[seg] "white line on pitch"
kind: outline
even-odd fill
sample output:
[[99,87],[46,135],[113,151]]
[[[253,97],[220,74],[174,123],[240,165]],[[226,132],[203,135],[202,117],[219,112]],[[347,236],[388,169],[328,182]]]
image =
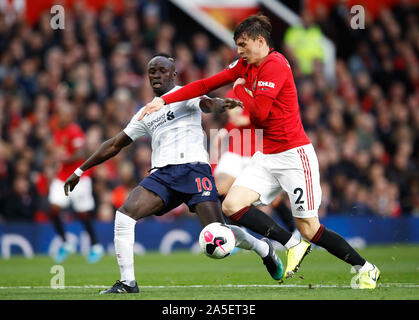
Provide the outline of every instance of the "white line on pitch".
[[[140,286],[140,288],[147,289],[159,289],[182,288],[249,288],[253,287],[260,288],[308,288],[310,285],[284,284],[269,285],[255,284],[246,284],[240,285],[226,284],[224,285],[172,285]],[[392,287],[409,288],[419,288],[419,284],[409,283],[386,283],[382,284],[377,284],[378,287],[384,287],[388,288]],[[0,289],[51,289],[51,286],[0,286]],[[85,285],[83,286],[65,286],[66,289],[101,289],[108,288],[111,286],[99,285]],[[350,286],[340,285],[333,285],[335,284],[328,285],[316,284],[312,284],[310,288],[350,288]]]

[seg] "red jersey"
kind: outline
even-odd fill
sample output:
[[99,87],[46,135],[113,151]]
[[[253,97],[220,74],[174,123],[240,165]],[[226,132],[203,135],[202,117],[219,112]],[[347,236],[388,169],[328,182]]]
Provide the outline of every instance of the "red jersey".
[[[56,147],[62,149],[61,152],[64,152],[68,156],[74,155],[76,151],[80,148],[84,146],[85,142],[85,137],[83,131],[77,124],[73,123],[64,128],[54,128],[53,135]],[[70,163],[60,163],[59,169],[57,173],[57,178],[64,181],[84,162],[84,159],[80,159]],[[84,175],[89,173],[85,172]]]
[[201,95],[232,82],[239,78],[244,78],[246,82],[245,86],[237,85],[234,90],[235,95],[243,102],[245,108],[249,111],[251,120],[255,127],[263,129],[263,153],[268,154],[278,153],[311,143],[304,130],[300,117],[297,93],[290,65],[283,55],[272,50],[259,66],[247,64],[243,57],[229,65],[226,69],[211,77],[191,83],[172,93],[162,96],[166,104],[189,99]]
[[[230,120],[224,127],[230,135],[229,140],[229,152],[235,153],[246,157],[250,157],[257,151],[263,151],[261,137],[263,136],[258,137],[255,132],[255,127],[250,121],[250,117],[249,112],[245,109],[235,108],[241,112],[240,115],[249,118],[249,124],[242,126],[237,126]],[[233,88],[226,93],[226,98],[238,99],[234,93]],[[237,146],[238,143],[241,146]],[[239,133],[236,135],[235,133]]]

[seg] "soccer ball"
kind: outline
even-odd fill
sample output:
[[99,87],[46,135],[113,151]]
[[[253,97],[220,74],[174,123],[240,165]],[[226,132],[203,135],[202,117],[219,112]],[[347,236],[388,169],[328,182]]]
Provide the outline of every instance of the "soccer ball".
[[231,254],[231,253],[235,247],[235,237],[233,232],[227,225],[217,222],[207,225],[201,232],[199,238],[199,243],[202,251],[208,256],[215,259],[221,259],[226,257]]

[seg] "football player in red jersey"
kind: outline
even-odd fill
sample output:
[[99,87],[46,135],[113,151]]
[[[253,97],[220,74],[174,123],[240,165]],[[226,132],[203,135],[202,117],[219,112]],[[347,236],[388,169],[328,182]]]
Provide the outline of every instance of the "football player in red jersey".
[[176,92],[157,97],[145,107],[139,119],[163,107],[163,105],[199,96],[230,83],[234,83],[234,93],[241,101],[250,114],[251,121],[257,127],[263,129],[263,152],[256,152],[253,156],[251,162],[235,181],[222,204],[223,212],[232,220],[256,232],[276,240],[287,248],[287,266],[284,276],[291,277],[298,269],[303,258],[310,250],[311,246],[309,242],[295,236],[275,223],[272,219],[253,205],[271,203],[282,190],[286,191],[290,199],[296,226],[303,237],[313,243],[324,248],[340,259],[352,265],[358,272],[359,288],[375,289],[380,273],[377,267],[365,260],[349,245],[345,239],[320,223],[318,217],[318,210],[321,200],[321,192],[318,162],[313,146],[305,132],[300,118],[297,92],[291,68],[285,57],[272,48],[270,35],[272,28],[268,17],[261,15],[254,15],[248,17],[239,24],[234,33],[234,38],[240,58],[231,64],[224,70],[208,78],[190,83]]
[[66,237],[63,224],[60,215],[63,208],[67,208],[71,205],[80,220],[83,224],[90,237],[91,245],[91,249],[87,258],[88,262],[94,263],[100,260],[104,253],[103,247],[98,241],[92,223],[92,215],[95,208],[95,204],[92,192],[92,183],[89,172],[86,172],[80,180],[80,184],[79,189],[68,197],[64,194],[63,189],[64,184],[68,176],[72,174],[83,162],[85,157],[85,137],[82,130],[73,120],[74,116],[72,106],[69,102],[62,101],[57,104],[57,121],[53,129],[53,152],[58,166],[56,175],[50,185],[49,190],[48,200],[50,204],[49,214],[56,231],[62,239],[63,243],[54,259],[58,263],[63,262],[69,254],[75,252],[75,245]]
[[[214,148],[221,146],[221,156],[218,160],[213,170],[217,188],[221,200],[225,197],[235,180],[250,162],[253,154],[257,151],[263,151],[262,142],[262,134],[257,134],[264,130],[258,129],[251,123],[249,112],[245,109],[237,106],[236,108],[227,110],[228,118],[228,122],[219,132],[219,139],[215,140],[217,145]],[[271,204],[274,213],[281,219],[285,226],[290,232],[294,232],[296,228],[290,208],[284,203],[283,196],[279,195]],[[233,88],[226,93],[226,98],[239,99],[235,96]],[[225,147],[226,141],[228,141],[228,145]]]

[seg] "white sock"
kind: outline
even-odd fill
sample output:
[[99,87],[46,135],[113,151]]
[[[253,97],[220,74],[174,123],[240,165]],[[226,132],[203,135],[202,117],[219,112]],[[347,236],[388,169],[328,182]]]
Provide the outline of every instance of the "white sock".
[[135,280],[134,269],[134,253],[133,249],[134,243],[134,233],[136,221],[130,217],[118,211],[117,210],[115,218],[114,233],[114,238],[115,252],[120,270],[121,275],[121,279],[120,281],[132,286]]
[[267,256],[269,252],[269,247],[267,243],[254,237],[248,233],[244,231],[239,227],[234,225],[229,225],[229,226],[232,230],[235,236],[236,242],[236,247],[247,250],[251,250],[255,251],[258,255],[262,257],[262,258]]
[[301,238],[299,234],[295,233],[293,233],[292,236],[285,245],[284,245],[287,250],[294,246],[299,244],[301,242]]
[[374,265],[370,263],[367,260],[364,265],[358,270],[359,273],[372,270],[373,268],[374,270]]

